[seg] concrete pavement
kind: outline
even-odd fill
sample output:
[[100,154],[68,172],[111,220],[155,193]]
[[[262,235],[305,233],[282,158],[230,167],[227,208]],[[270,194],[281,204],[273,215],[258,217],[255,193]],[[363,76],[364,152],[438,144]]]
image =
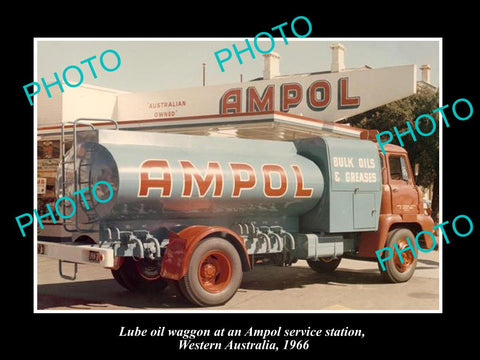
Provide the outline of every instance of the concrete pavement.
[[[299,261],[291,267],[280,267],[264,264],[256,265],[252,271],[244,274],[241,286],[237,293],[227,304],[207,310],[259,310],[303,310],[307,311],[324,310],[366,310],[370,311],[401,310],[439,310],[439,251],[433,251],[429,253],[420,253],[415,276],[407,282],[399,284],[383,283],[376,262],[371,262],[343,259],[336,271],[329,274],[319,274],[310,269],[305,261]],[[75,311],[90,310],[189,310],[202,311],[203,309],[194,307],[177,294],[170,286],[162,294],[148,295],[130,293],[116,283],[109,270],[88,265],[79,265],[79,273],[76,281],[63,280],[58,274],[58,264],[56,260],[38,257],[38,310],[71,310]],[[73,268],[72,264],[65,264],[67,274]]]

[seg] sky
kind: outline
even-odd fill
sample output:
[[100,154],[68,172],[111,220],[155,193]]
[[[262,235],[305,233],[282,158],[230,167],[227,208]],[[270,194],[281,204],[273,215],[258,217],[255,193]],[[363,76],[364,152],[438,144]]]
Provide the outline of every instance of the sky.
[[[231,45],[236,44],[239,50],[246,49],[245,38],[225,38],[183,39],[179,38],[137,39],[133,38],[121,39],[114,38],[108,39],[84,38],[79,39],[63,38],[42,38],[36,40],[37,52],[37,65],[35,81],[40,82],[43,77],[47,84],[54,82],[54,71],[61,78],[65,68],[72,65],[78,66],[84,75],[83,84],[93,85],[131,92],[146,92],[202,86],[203,76],[203,63],[205,63],[205,71],[206,85],[214,85],[238,83],[241,77],[246,81],[263,76],[263,55],[258,52],[250,39],[255,59],[247,52],[241,54],[243,65],[238,62]],[[282,75],[324,71],[329,71],[331,64],[330,44],[341,43],[345,46],[345,68],[352,68],[368,65],[374,68],[380,68],[400,65],[417,64],[417,69],[424,64],[428,64],[432,67],[431,74],[431,83],[436,86],[440,85],[439,73],[441,72],[441,40],[437,38],[418,39],[414,38],[391,39],[385,38],[366,39],[318,38],[288,38],[288,45],[281,37],[275,39],[274,51],[280,55],[280,71]],[[122,60],[117,70],[109,72],[102,68],[99,61],[101,53],[110,49],[116,51]],[[225,71],[221,71],[214,54],[225,48],[229,48],[233,55],[231,59],[223,64]],[[71,68],[67,73],[68,81],[74,84],[80,81],[77,71]],[[114,67],[117,63],[112,53],[106,53],[104,60],[107,67]],[[91,61],[98,78],[93,77],[87,63],[80,62],[93,56],[97,57]],[[272,45],[266,37],[266,42],[259,41],[258,46],[266,51]],[[417,80],[421,79],[420,70],[417,70]]]

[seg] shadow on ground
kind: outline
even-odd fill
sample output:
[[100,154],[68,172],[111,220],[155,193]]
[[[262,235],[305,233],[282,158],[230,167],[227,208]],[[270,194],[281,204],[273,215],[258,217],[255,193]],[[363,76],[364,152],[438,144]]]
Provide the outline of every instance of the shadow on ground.
[[[178,293],[174,286],[170,285],[163,293],[149,294],[143,294],[131,293],[119,285],[112,279],[105,279],[101,280],[66,282],[51,284],[38,285],[38,309],[65,308],[76,310],[99,310],[117,308],[122,309],[192,309],[196,309]],[[253,270],[244,274],[243,279],[239,292],[247,290],[270,291],[305,287],[314,284],[322,284],[332,286],[350,286],[354,285],[371,286],[393,286],[384,282],[377,269],[367,269],[357,270],[346,268],[340,268],[331,273],[319,274],[307,267],[298,266],[290,267],[281,267],[268,264],[256,264]],[[435,261],[422,260],[420,261],[429,265],[434,265]],[[418,270],[429,267],[417,266]]]
[[313,284],[342,285],[351,285],[360,284],[364,285],[375,284],[382,284],[384,282],[377,269],[363,269],[358,271],[350,269],[340,268],[334,272],[321,274],[314,271],[308,267],[281,267],[270,265],[256,264],[252,271],[244,274],[243,280],[241,288],[252,290],[282,290],[292,288],[301,288]]
[[124,289],[113,278],[109,279],[88,281],[79,281],[67,283],[47,284],[38,286],[38,310],[62,307],[66,307],[73,310],[103,310],[106,308],[112,309],[112,306],[120,308],[145,309],[150,308],[188,308],[193,306],[182,298],[171,285],[161,293],[151,294],[143,294],[133,293]]

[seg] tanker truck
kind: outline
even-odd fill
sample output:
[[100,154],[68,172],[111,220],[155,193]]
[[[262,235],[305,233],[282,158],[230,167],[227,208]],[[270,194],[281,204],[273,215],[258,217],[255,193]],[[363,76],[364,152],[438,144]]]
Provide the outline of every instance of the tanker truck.
[[[96,127],[89,122],[91,129],[79,131],[79,125],[86,122],[79,119],[72,123],[73,146],[65,153],[65,123],[62,128],[62,160],[57,172],[57,196],[72,198],[76,205],[75,214],[64,221],[63,227],[72,234],[70,242],[38,241],[37,250],[39,255],[58,259],[60,276],[75,280],[78,264],[90,264],[110,269],[115,281],[131,292],[160,292],[170,284],[191,303],[198,306],[219,306],[231,299],[241,284],[243,274],[260,262],[268,262],[280,266],[287,266],[304,259],[313,271],[323,273],[335,271],[343,257],[365,260],[377,261],[376,251],[385,247],[407,250],[409,243],[421,231],[432,231],[433,221],[424,211],[421,190],[416,186],[406,151],[401,147],[388,144],[383,155],[375,141],[332,137],[315,137],[289,141],[273,141],[120,130],[114,121],[115,128]],[[410,251],[402,251],[384,262],[385,270],[380,269],[381,275],[390,282],[405,282],[413,276],[417,260],[417,246],[412,243]],[[74,275],[66,275],[62,268],[64,262],[74,263]],[[73,214],[72,202],[63,201],[62,214]],[[427,249],[432,246],[431,237],[420,238]]]

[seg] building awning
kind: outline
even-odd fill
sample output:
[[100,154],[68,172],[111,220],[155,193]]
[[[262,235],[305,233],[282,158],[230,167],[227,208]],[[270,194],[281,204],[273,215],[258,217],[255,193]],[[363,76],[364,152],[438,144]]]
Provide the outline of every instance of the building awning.
[[[306,117],[273,111],[260,113],[243,113],[220,115],[185,117],[162,119],[129,120],[118,121],[119,129],[126,130],[136,130],[177,133],[195,135],[246,138],[255,139],[288,141],[301,138],[324,136],[351,138],[372,138],[372,131]],[[45,126],[37,128],[37,136],[60,135],[62,126]],[[99,123],[94,125],[99,128],[107,127],[112,125]],[[71,131],[71,126],[66,126],[66,132]],[[80,126],[79,130],[89,128]]]

